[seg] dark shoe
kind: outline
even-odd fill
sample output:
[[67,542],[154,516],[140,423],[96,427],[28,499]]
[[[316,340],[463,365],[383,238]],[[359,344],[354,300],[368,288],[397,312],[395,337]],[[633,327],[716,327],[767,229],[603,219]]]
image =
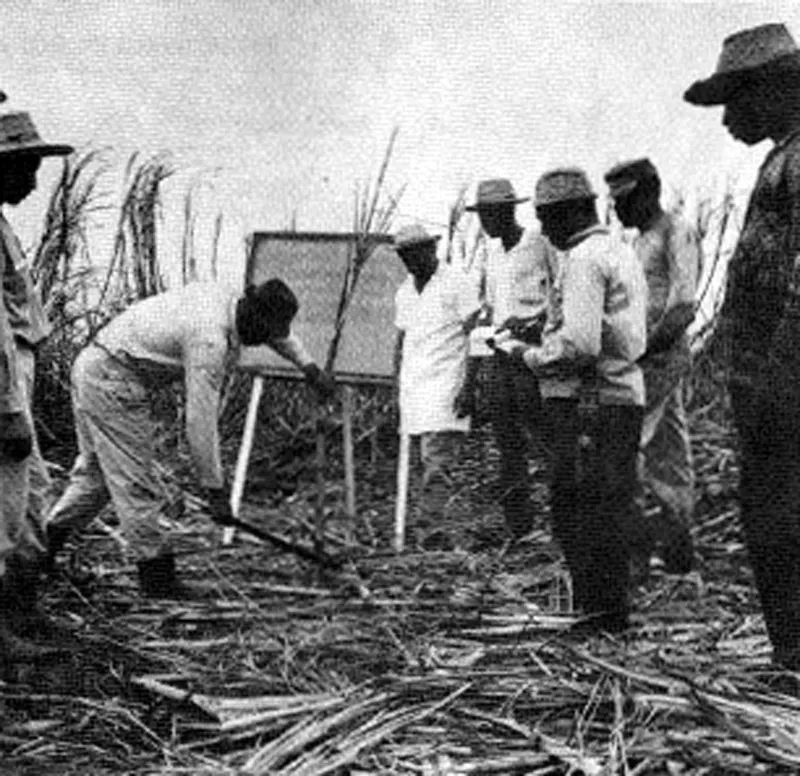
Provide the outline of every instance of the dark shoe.
[[672,537],[661,548],[660,554],[664,563],[664,572],[670,574],[688,574],[694,569],[694,547],[692,535],[688,530],[684,530]]
[[630,565],[630,582],[633,587],[640,587],[648,584],[650,580],[651,566],[651,559],[649,554],[636,554],[631,556]]
[[55,622],[41,608],[38,600],[43,562],[27,560],[13,555],[8,561],[2,588],[3,602],[3,617],[7,623],[19,636],[56,642],[72,639],[73,634],[69,629]]
[[149,598],[182,598],[186,596],[177,579],[174,554],[167,553],[148,560],[137,561],[139,584],[140,591],[143,596]]
[[48,525],[46,528],[47,554],[43,570],[47,575],[51,575],[55,572],[57,556],[66,544],[73,530],[62,525]]
[[0,621],[0,663],[4,664],[23,663],[30,663],[43,661],[65,652],[64,648],[52,646],[42,646],[14,632],[8,624]]
[[567,633],[571,636],[579,638],[587,638],[603,634],[618,635],[630,627],[629,614],[625,611],[605,612],[587,616],[577,622],[568,629]]

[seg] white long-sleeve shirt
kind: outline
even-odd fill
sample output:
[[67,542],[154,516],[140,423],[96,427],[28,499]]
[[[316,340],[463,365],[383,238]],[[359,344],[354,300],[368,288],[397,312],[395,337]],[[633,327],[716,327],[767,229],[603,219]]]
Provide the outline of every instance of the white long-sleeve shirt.
[[[194,283],[137,302],[111,321],[97,336],[96,343],[131,368],[147,382],[162,383],[184,378],[186,394],[186,433],[200,483],[207,488],[220,487],[224,482],[221,463],[217,422],[221,387],[225,373],[237,365],[240,345],[235,328],[235,306],[243,292],[212,283]],[[312,362],[299,339],[292,335],[268,343],[271,348],[300,368]]]
[[454,403],[464,381],[468,351],[468,339],[463,324],[479,307],[479,301],[467,276],[457,267],[441,263],[420,293],[416,288],[413,276],[409,275],[395,295],[396,327],[404,333],[400,372],[400,416],[402,433],[415,434],[452,430],[465,431],[469,430],[470,418],[456,418]]
[[545,310],[551,285],[557,270],[557,255],[555,250],[537,230],[529,228],[524,230],[518,243],[509,250],[504,250],[501,239],[491,240],[487,261],[486,289],[487,301],[492,308],[492,321],[495,327],[499,327],[511,317],[533,318]]
[[[647,290],[643,269],[632,248],[610,235],[607,228],[596,226],[577,236],[576,244],[562,255],[559,274],[552,293],[542,346],[528,349],[523,356],[525,361],[539,376],[543,398],[574,397],[584,388],[596,388],[600,403],[645,405],[644,377],[637,361],[645,352]],[[583,367],[588,367],[591,377],[587,378]]]

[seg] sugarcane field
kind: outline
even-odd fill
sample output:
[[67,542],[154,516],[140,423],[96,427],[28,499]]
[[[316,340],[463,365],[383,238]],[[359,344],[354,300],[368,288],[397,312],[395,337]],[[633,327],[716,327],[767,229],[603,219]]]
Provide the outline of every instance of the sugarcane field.
[[469,2],[235,4],[105,0],[75,5],[11,1],[5,11],[6,44],[0,51],[0,773],[10,776],[316,776],[522,774],[537,776],[723,776],[800,773],[800,113],[800,14],[794,4]]

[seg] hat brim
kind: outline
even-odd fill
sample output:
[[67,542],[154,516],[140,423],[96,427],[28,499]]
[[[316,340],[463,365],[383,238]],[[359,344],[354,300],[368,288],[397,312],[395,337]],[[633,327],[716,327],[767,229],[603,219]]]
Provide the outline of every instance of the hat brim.
[[490,202],[478,202],[465,207],[465,211],[472,212],[493,209],[507,205],[515,205],[529,201],[530,201],[531,197],[523,197],[506,200],[501,200]]
[[629,180],[624,182],[609,184],[609,193],[612,198],[625,196],[634,190],[637,186],[639,182],[638,180]]
[[796,71],[800,70],[800,51],[783,56],[773,61],[755,67],[733,71],[726,73],[715,74],[706,79],[699,80],[692,84],[683,95],[683,99],[691,104],[702,106],[726,105],[736,92],[750,81],[756,78],[778,74],[782,72]]
[[441,235],[433,235],[428,238],[393,245],[394,251],[401,251],[424,245],[435,244],[441,239]]
[[580,201],[595,201],[598,197],[597,193],[592,192],[583,194],[570,196],[563,196],[555,199],[541,200],[535,202],[534,204],[536,209],[545,208],[562,205],[569,203],[574,203]]
[[74,147],[64,144],[32,143],[30,144],[20,144],[13,147],[4,148],[0,147],[0,158],[6,158],[14,156],[37,156],[41,157],[58,156],[65,156],[74,152]]

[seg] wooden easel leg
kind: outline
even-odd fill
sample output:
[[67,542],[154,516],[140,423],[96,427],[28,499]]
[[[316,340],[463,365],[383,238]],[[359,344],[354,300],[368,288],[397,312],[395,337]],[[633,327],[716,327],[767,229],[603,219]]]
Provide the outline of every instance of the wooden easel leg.
[[[262,376],[256,376],[253,382],[243,435],[237,459],[233,485],[231,490],[230,505],[234,518],[239,516],[248,466],[253,444],[259,406],[263,390],[263,380]],[[232,543],[235,533],[235,528],[228,527],[224,529],[222,542],[226,547]]]
[[395,516],[395,549],[398,553],[403,551],[405,542],[405,529],[409,478],[410,458],[410,435],[401,432],[397,474],[397,490]]
[[342,397],[344,461],[345,475],[346,515],[352,519],[356,517],[355,473],[352,426],[353,404],[353,389],[349,386],[344,386]]

